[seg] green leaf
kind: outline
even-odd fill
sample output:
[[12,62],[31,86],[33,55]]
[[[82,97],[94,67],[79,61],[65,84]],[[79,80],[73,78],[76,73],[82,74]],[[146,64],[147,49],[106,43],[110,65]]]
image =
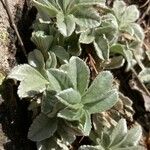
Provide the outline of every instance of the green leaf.
[[31,97],[38,93],[42,93],[46,88],[46,85],[50,84],[49,83],[37,70],[30,66],[26,64],[22,65],[14,67],[8,77],[9,78],[15,79],[21,81],[21,82],[18,88],[18,94],[20,98],[29,97]]
[[103,147],[99,146],[93,146],[89,145],[85,145],[83,146],[82,146],[78,149],[81,150],[105,150]]
[[107,93],[106,94],[104,97],[99,97],[99,100],[95,101],[96,102],[91,102],[87,104],[84,105],[84,109],[85,109],[91,114],[93,114],[105,111],[111,108],[117,103],[118,99],[118,95],[117,90],[113,90]]
[[93,42],[95,38],[91,30],[87,30],[87,31],[81,33],[79,38],[79,42],[85,44],[89,44]]
[[128,24],[136,21],[139,17],[139,12],[136,6],[134,5],[130,5],[132,6],[128,6],[125,10],[122,16],[121,21],[121,26],[124,25],[128,25]]
[[31,37],[32,42],[36,45],[37,49],[41,50],[41,51],[43,54],[44,56],[44,54],[48,49],[49,51],[49,49],[51,45],[53,40],[53,36],[51,35],[45,35],[44,31],[36,31],[38,32],[33,32],[32,35],[32,39]]
[[139,24],[135,23],[132,23],[131,26],[134,31],[134,34],[138,41],[142,42],[143,41],[145,36],[144,33],[143,29],[142,28]]
[[122,141],[126,135],[127,133],[127,127],[125,119],[121,119],[118,123],[117,125],[112,132],[111,136],[109,137],[111,137],[111,141],[110,146],[116,145]]
[[37,149],[40,150],[60,150],[60,148],[56,141],[57,141],[57,138],[56,137],[52,137],[47,139],[46,139],[42,141],[38,141],[37,144]]
[[66,62],[68,61],[70,57],[69,54],[63,47],[57,45],[55,46],[50,50],[53,51],[56,55],[57,57],[63,61]]
[[60,101],[65,104],[67,101],[67,103],[72,105],[77,104],[81,102],[81,97],[80,93],[76,91],[71,88],[69,89],[67,89],[58,93],[57,95],[58,99],[62,99]]
[[[82,50],[81,49],[79,41],[79,36],[77,33],[76,35],[74,31],[73,33],[70,37],[66,39],[65,44],[65,48],[70,55],[73,56],[79,56],[80,55]],[[75,42],[72,42],[73,41]]]
[[64,141],[64,143],[69,144],[67,143],[71,144],[75,141],[76,137],[76,135],[71,129],[70,130],[71,126],[68,127],[68,126],[64,120],[63,124],[61,119],[59,122],[59,126],[57,132],[58,130],[58,132],[61,137],[62,141]]
[[81,109],[76,110],[68,108],[66,108],[62,110],[56,115],[59,117],[65,119],[69,121],[79,121],[80,119],[84,114],[83,110]]
[[117,54],[118,54],[124,55],[124,46],[120,44],[117,43],[117,44],[112,45],[110,48],[110,52]]
[[90,114],[86,111],[85,110],[84,115],[82,121],[84,118],[83,124],[82,122],[83,126],[83,132],[85,136],[89,136],[90,132],[92,127],[91,118]]
[[62,66],[61,69],[65,70],[70,78],[71,80],[74,85],[75,89],[79,91],[81,95],[82,95],[87,88],[88,87],[90,75],[90,71],[87,65],[86,65],[84,61],[77,57],[71,57],[71,58],[68,64]]
[[88,89],[85,93],[82,98],[82,102],[83,104],[87,104],[92,102],[92,103],[96,102],[101,99],[104,95],[106,95],[107,92],[111,91],[112,87],[113,80],[113,76],[110,72],[106,71],[104,71],[100,73],[96,78]]
[[134,64],[133,61],[133,55],[132,51],[128,50],[124,50],[123,53],[124,51],[124,57],[125,57],[127,62],[126,71],[130,70],[131,68],[131,66],[132,68]]
[[53,136],[53,135],[57,129],[57,119],[55,118],[49,118],[45,115],[41,113],[33,122],[29,130],[28,134],[28,138],[33,141],[41,141],[50,137]]
[[76,25],[77,24],[82,27],[91,28],[98,27],[100,24],[101,23],[99,14],[98,13],[94,8],[90,7],[79,7],[79,9],[78,7],[74,13],[73,11],[73,15],[75,16]]
[[[56,104],[57,106],[58,100],[56,96],[55,97],[56,93],[57,92],[50,91],[46,91],[43,96],[43,97],[41,105],[41,112],[45,114],[48,114],[53,112],[55,107]],[[59,108],[58,109],[59,111]]]
[[39,50],[35,50],[31,52],[28,54],[28,63],[32,66],[38,69],[38,70],[43,69],[45,68],[45,64],[43,55],[42,54]]
[[141,126],[137,125],[139,126],[137,126],[129,130],[126,136],[122,142],[120,144],[121,147],[126,147],[127,145],[130,146],[136,146],[141,138],[142,134],[142,131]]
[[58,12],[59,12],[58,8],[54,7],[56,6],[52,4],[54,3],[52,3],[48,0],[33,0],[33,6],[35,6],[38,10],[38,11],[43,19],[53,17],[55,17]]
[[124,148],[126,147],[122,148],[115,148],[111,150],[141,150],[143,149],[138,146],[132,146],[134,147],[130,146],[132,147],[128,147]]
[[139,75],[138,75],[142,82],[146,83],[150,83],[150,68],[146,68],[140,72]]
[[74,87],[71,80],[68,76],[67,73],[61,70],[55,69],[50,69],[48,70],[51,75],[53,75],[54,78],[55,76],[55,78],[59,84],[62,90],[70,88],[73,88]]
[[71,35],[75,29],[75,19],[73,15],[68,15],[66,16],[62,13],[58,13],[57,16],[57,25],[58,29],[63,36],[67,37]]
[[104,34],[103,36],[99,37],[96,38],[94,42],[94,46],[97,54],[100,59],[104,60],[108,60],[109,58],[109,52],[110,54],[109,49],[109,45],[108,41],[105,36]]
[[56,56],[54,52],[48,52],[48,57],[46,61],[46,65],[45,63],[46,67],[46,69],[55,68],[56,68],[57,64],[57,60]]
[[113,9],[113,10],[118,20],[120,20],[126,8],[126,5],[124,1],[122,0],[116,0],[115,2],[114,0]]
[[71,2],[72,4],[72,0],[58,0],[59,3],[61,7],[64,12],[67,12],[68,8],[70,5]]
[[105,6],[106,0],[75,0],[76,5],[81,5],[85,6],[90,5],[90,6],[93,5],[101,5]]
[[131,50],[126,48],[124,45],[118,44],[113,45],[110,49],[110,51],[117,54],[121,54],[121,55],[125,57],[123,58],[125,58],[127,62],[126,71],[130,70],[131,68],[131,66],[132,68],[134,64],[133,55],[133,54]]
[[125,61],[126,60],[122,57],[124,56],[114,56],[116,57],[112,57],[110,60],[110,63],[105,65],[105,68],[108,69],[115,69],[120,68],[124,65]]

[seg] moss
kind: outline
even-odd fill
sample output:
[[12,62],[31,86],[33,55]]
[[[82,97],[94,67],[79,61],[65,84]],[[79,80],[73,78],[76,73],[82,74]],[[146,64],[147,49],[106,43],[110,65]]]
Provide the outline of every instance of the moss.
[[7,31],[0,31],[0,43],[3,44],[7,44],[8,42],[8,35]]

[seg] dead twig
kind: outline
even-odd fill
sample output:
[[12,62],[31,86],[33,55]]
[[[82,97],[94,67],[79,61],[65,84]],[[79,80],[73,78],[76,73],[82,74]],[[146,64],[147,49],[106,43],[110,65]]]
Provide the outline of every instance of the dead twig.
[[10,24],[14,30],[17,36],[18,40],[19,41],[23,52],[26,57],[27,57],[27,54],[22,40],[16,25],[11,14],[10,8],[8,2],[8,0],[4,0],[4,3],[3,0],[1,0],[2,3],[8,15],[10,22]]
[[148,0],[141,6],[139,7],[142,8],[143,8],[150,3],[150,0]]
[[136,77],[138,81],[141,85],[141,86],[146,94],[150,97],[150,93],[148,89],[146,87],[138,76],[138,75],[134,69],[135,68],[131,68],[131,70],[135,77]]
[[148,0],[148,3],[146,5],[148,4],[147,8],[144,12],[143,14],[138,21],[138,23],[142,23],[141,22],[145,17],[145,16],[149,14],[150,8],[150,1]]
[[96,69],[95,63],[96,63],[94,59],[89,52],[88,55],[90,59],[90,63],[94,70],[96,74],[98,74],[97,67]]

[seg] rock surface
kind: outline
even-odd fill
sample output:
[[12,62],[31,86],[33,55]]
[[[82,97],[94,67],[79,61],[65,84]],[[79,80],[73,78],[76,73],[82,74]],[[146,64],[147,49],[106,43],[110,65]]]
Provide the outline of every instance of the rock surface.
[[[5,0],[0,0],[0,78],[1,78],[7,74],[8,74],[11,69],[15,64],[16,61],[15,60],[16,49],[15,45],[16,39],[17,41],[16,35],[14,31],[11,26],[7,12],[5,8]],[[20,10],[20,15],[18,12],[18,8],[21,10],[23,9],[23,6],[24,0],[8,0],[9,5],[13,19],[17,22],[21,16],[21,12]],[[1,123],[0,125],[0,150],[2,150],[4,149],[3,144],[7,142],[8,142],[9,139],[7,138],[3,132]],[[2,103],[2,99],[0,96],[0,104]],[[0,112],[2,111],[1,109]],[[1,118],[1,113],[0,116]],[[17,11],[17,15],[16,14]]]

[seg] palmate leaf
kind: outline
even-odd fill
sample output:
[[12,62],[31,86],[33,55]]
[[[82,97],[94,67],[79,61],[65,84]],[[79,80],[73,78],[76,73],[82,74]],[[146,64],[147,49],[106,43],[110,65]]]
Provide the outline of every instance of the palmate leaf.
[[39,142],[37,142],[37,149],[40,150],[69,150],[69,149],[65,143],[63,143],[65,142],[61,140],[54,136],[52,137],[47,139]]
[[89,44],[93,42],[95,38],[94,34],[91,30],[87,30],[87,31],[81,33],[79,38],[79,42],[85,44]]
[[63,36],[67,37],[71,35],[75,29],[75,19],[73,15],[64,16],[64,14],[62,13],[58,13],[57,16],[57,25],[58,29]]
[[[113,90],[107,93],[106,94],[104,97],[100,97],[102,96],[100,95],[98,100],[96,101],[95,101],[94,100],[98,98],[96,96],[95,99],[91,99],[91,101],[90,103],[88,103],[84,104],[84,108],[91,114],[94,114],[99,112],[103,112],[111,108],[115,105],[118,100],[118,95],[117,90]],[[92,100],[94,101],[94,102],[93,103]]]
[[110,137],[111,137],[111,142],[110,146],[116,145],[117,144],[123,140],[127,133],[127,129],[126,122],[123,118],[122,120],[120,120],[118,124],[114,130],[113,131]]
[[58,140],[56,139],[58,138],[53,137],[37,142],[37,150],[60,150],[60,148],[56,141]]
[[66,120],[71,121],[79,121],[80,120],[83,115],[84,117],[84,111],[82,109],[74,110],[76,109],[66,108],[62,110],[58,113],[58,115],[57,116]]
[[103,60],[108,60],[109,58],[109,52],[110,54],[109,48],[109,44],[108,40],[105,36],[105,35],[101,36],[100,36],[95,39],[94,44],[95,50],[99,58]]
[[121,26],[125,26],[129,24],[130,23],[135,22],[139,17],[139,12],[136,6],[134,5],[130,5],[132,6],[128,6],[125,10],[121,18]]
[[135,23],[132,23],[131,26],[132,30],[133,28],[134,34],[134,35],[139,42],[140,40],[140,42],[144,40],[145,34],[144,36],[144,32],[142,28],[139,24]]
[[100,24],[101,23],[99,14],[97,12],[94,8],[90,7],[86,7],[82,6],[83,7],[80,7],[76,9],[75,10],[73,13],[73,14],[75,17],[76,24],[77,24],[82,27],[91,28],[98,27]]
[[[121,119],[118,123],[113,129],[109,129],[109,128],[102,131],[102,134],[97,134],[101,137],[96,137],[97,138],[93,140],[95,142],[96,146],[82,146],[78,149],[85,150],[83,149],[92,150],[97,150],[95,149],[102,150],[109,150],[107,149],[114,150],[137,150],[135,149],[140,150],[140,146],[138,146],[139,141],[141,137],[142,133],[141,127],[138,125],[135,127],[129,130],[127,130],[127,125],[125,119]],[[100,139],[98,140],[97,140],[98,138]]]
[[55,53],[58,58],[64,62],[66,62],[67,63],[70,57],[69,54],[63,47],[57,45],[53,47],[52,47],[51,51]]
[[85,5],[83,6],[90,5],[105,5],[106,1],[107,0],[75,0],[75,4],[78,5]]
[[82,102],[83,104],[87,104],[92,102],[92,103],[96,102],[102,98],[103,98],[104,95],[108,92],[112,90],[113,75],[109,72],[107,71],[103,71],[105,72],[100,73],[92,83],[90,87],[88,89],[84,94],[82,97]]
[[32,66],[38,69],[38,70],[46,68],[45,67],[44,58],[41,52],[42,51],[36,50],[33,51],[28,54],[28,63]]
[[51,35],[47,35],[43,32],[45,31],[36,31],[38,32],[33,32],[32,35],[32,39],[31,37],[32,42],[36,45],[37,49],[41,50],[41,51],[43,54],[44,56],[44,54],[48,49],[49,51],[49,49],[51,45],[53,40],[53,36]]
[[81,96],[87,88],[89,83],[90,71],[89,69],[83,60],[82,60],[77,57],[72,57],[69,62],[68,64],[62,66],[61,69],[65,70],[70,78],[73,84],[75,89],[80,92]]
[[142,82],[146,83],[150,83],[150,68],[146,68],[140,72],[139,75],[138,75]]
[[48,56],[45,63],[45,68],[48,69],[52,68],[56,68],[57,64],[57,60],[56,56],[54,52],[48,52],[47,55]]
[[49,118],[44,114],[41,113],[33,122],[29,130],[28,134],[28,138],[32,140],[33,141],[41,141],[50,137],[53,136],[53,135],[57,129],[57,119],[55,118]]
[[76,91],[71,88],[69,89],[65,89],[67,90],[62,91],[57,94],[59,100],[60,98],[60,101],[64,101],[67,102],[67,103],[72,105],[77,104],[81,102],[81,97],[80,93]]
[[127,6],[126,5],[124,1],[122,0],[121,1],[117,0],[114,2],[113,9],[114,13],[118,20],[119,25],[119,29],[122,30],[127,30],[127,28],[131,30],[133,29],[130,26],[130,24],[135,22],[139,17],[139,12],[136,6],[135,5]]
[[56,17],[56,22],[58,29],[62,35],[66,36],[67,37],[71,35],[75,29],[75,24],[78,24],[79,26],[91,28],[96,27],[100,25],[100,18],[99,14],[93,6],[94,5],[100,5],[104,6],[104,0],[98,1],[99,0],[89,1],[91,0],[86,1],[82,0],[78,1],[79,0],[73,1],[68,1],[70,0],[65,1],[59,0],[55,1],[43,0],[39,0],[35,1],[35,0],[33,2],[34,5],[38,10],[40,14],[43,18],[43,20],[50,20],[50,18],[52,18]]
[[[67,39],[66,40],[65,44],[65,48],[70,55],[73,56],[77,56],[81,55],[82,50],[79,42],[79,36],[77,33],[76,35],[74,31],[73,34]],[[72,42],[73,41],[75,42]]]
[[48,80],[47,80],[35,69],[29,65],[25,64],[23,65],[16,66],[15,69],[14,67],[8,77],[9,78],[15,79],[21,81],[21,82],[18,88],[18,94],[20,98],[29,97],[31,97],[38,93],[39,93],[43,92],[46,88],[46,84],[47,85],[49,84]]
[[67,73],[61,70],[55,69],[50,69],[48,70],[49,74],[50,74],[56,79],[59,84],[59,85],[61,88],[61,90],[64,90],[70,88],[74,88],[74,86],[71,80],[68,76]]
[[126,8],[126,5],[124,1],[122,0],[115,0],[113,6],[113,10],[115,14],[115,16],[116,16],[119,21],[122,16]]
[[[112,87],[113,85],[113,77],[111,73],[106,71],[99,74],[97,78],[93,81],[92,85],[85,91],[84,91],[82,95],[78,93],[76,87],[73,91],[73,89],[67,89],[58,93],[57,96],[58,100],[66,106],[63,110],[58,113],[58,117],[71,121],[79,121],[80,126],[79,126],[85,136],[89,135],[91,129],[90,120],[90,115],[96,113],[108,110],[109,109],[116,103],[118,99],[118,95],[117,90]],[[68,64],[62,66],[62,69],[68,71]],[[74,77],[73,74],[68,74],[69,77]],[[78,80],[78,77],[74,78]],[[80,60],[78,57],[78,61]],[[75,74],[76,76],[76,71]]]
[[81,124],[82,128],[81,130],[82,130],[84,135],[86,136],[90,136],[89,135],[91,131],[92,125],[91,120],[91,116],[88,111],[85,111],[83,116],[82,116],[81,120],[82,126]]
[[124,65],[125,61],[124,57],[122,56],[116,56],[110,59],[110,63],[108,64],[109,63],[104,64],[104,67],[107,69],[115,69],[120,68]]
[[106,150],[104,148],[100,146],[95,146],[86,145],[82,146],[78,149],[81,150]]
[[55,3],[53,3],[49,0],[33,0],[33,6],[35,6],[38,10],[38,11],[43,19],[50,17],[48,18],[52,17],[55,17],[56,15],[59,11],[59,9],[53,4]]
[[120,145],[116,147],[126,147],[126,145],[131,146],[129,147],[136,146],[141,138],[142,134],[142,130],[140,126],[137,126],[133,128],[128,131],[126,136],[123,141],[119,144]]

